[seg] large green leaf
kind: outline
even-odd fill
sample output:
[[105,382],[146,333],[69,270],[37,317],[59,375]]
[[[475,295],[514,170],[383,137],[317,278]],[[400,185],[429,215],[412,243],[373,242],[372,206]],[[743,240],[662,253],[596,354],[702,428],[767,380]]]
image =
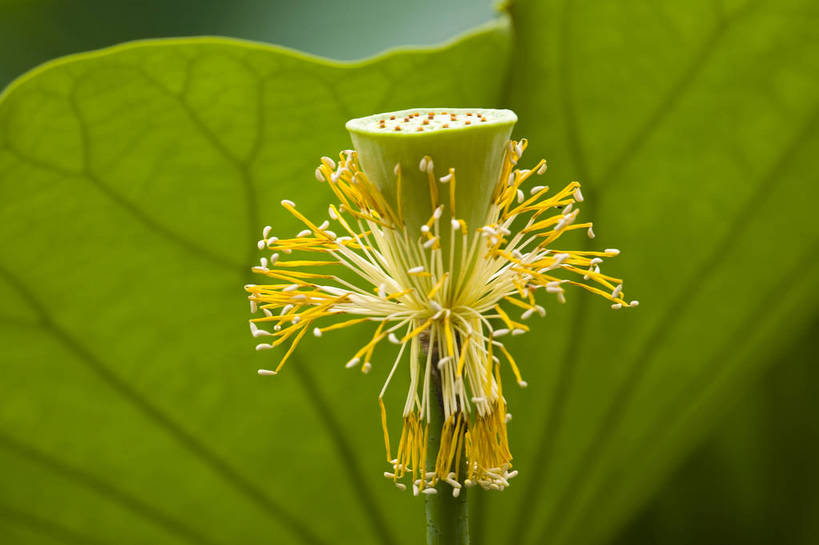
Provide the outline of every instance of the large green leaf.
[[242,291],[260,227],[269,222],[281,233],[297,227],[276,204],[287,196],[309,213],[323,214],[327,196],[311,177],[317,157],[349,146],[342,124],[349,117],[392,108],[433,105],[510,105],[522,119],[516,135],[530,137],[530,158],[548,157],[550,185],[580,178],[586,197],[583,216],[596,220],[597,247],[620,247],[624,254],[609,266],[643,304],[636,310],[616,313],[582,293],[570,293],[566,307],[551,308],[535,335],[514,338],[530,388],[522,393],[509,388],[512,446],[521,475],[503,494],[477,495],[475,543],[601,543],[640,505],[725,408],[816,312],[819,233],[811,214],[816,197],[817,65],[816,10],[808,0],[747,4],[566,2],[512,2],[515,31],[514,69],[506,79],[507,32],[501,24],[439,50],[392,54],[361,65],[332,65],[280,50],[224,41],[150,42],[59,61],[20,80],[0,100],[0,289],[3,353],[0,414],[0,528],[21,542],[420,542],[421,506],[378,478],[384,462],[374,398],[385,370],[380,365],[366,378],[340,368],[355,333],[305,342],[280,376],[265,382],[251,371],[270,365],[269,354],[251,353]]
[[610,269],[627,279],[627,289],[641,300],[641,307],[627,314],[612,313],[585,296],[575,298],[565,319],[550,319],[547,338],[537,346],[522,339],[520,350],[538,350],[544,356],[531,383],[550,388],[548,397],[518,396],[511,411],[527,415],[518,421],[512,443],[527,448],[519,458],[525,481],[518,498],[495,500],[487,511],[512,518],[514,541],[560,545],[604,540],[658,484],[663,476],[767,362],[804,327],[817,308],[819,224],[815,221],[819,78],[815,2],[792,0],[784,2],[678,3],[546,2],[522,1],[511,6],[519,42],[510,88],[512,106],[523,113],[520,129],[550,161],[552,179],[578,178],[584,182],[586,211],[596,222],[600,247],[620,247],[624,253]]
[[325,214],[329,195],[312,177],[319,156],[351,147],[343,122],[374,111],[426,104],[481,105],[498,103],[508,56],[509,26],[500,22],[438,49],[396,52],[359,64],[330,63],[274,47],[221,39],[172,40],[137,43],[56,61],[19,80],[0,98],[0,276],[2,371],[0,386],[0,523],[18,539],[116,543],[391,543],[420,541],[422,506],[383,480],[383,450],[376,399],[382,372],[365,377],[342,368],[351,336],[313,341],[276,381],[260,379],[254,369],[271,365],[271,354],[256,353],[247,326],[249,311],[242,288],[258,255],[255,242],[266,222],[284,233],[297,227],[281,213],[280,199],[291,198],[310,215]]

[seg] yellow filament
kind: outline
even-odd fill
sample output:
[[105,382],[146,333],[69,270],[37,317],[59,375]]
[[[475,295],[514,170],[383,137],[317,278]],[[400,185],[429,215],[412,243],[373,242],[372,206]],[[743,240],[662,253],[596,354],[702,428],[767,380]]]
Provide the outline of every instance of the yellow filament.
[[280,371],[284,364],[293,352],[303,336],[307,330],[306,328],[302,328],[301,332],[297,335],[293,342],[284,356],[275,369],[275,373],[278,373]]
[[329,235],[328,235],[322,231],[308,219],[287,202],[282,202],[283,206],[293,215],[301,221],[311,229],[315,233],[320,236],[325,238],[330,239]]
[[378,400],[380,408],[382,429],[384,437],[386,454],[386,459],[389,464],[392,459],[391,452],[389,435],[387,423],[387,417],[385,405],[382,398],[380,396]]
[[447,346],[448,354],[455,354],[454,341],[453,336],[450,319],[450,315],[448,313],[445,318],[444,325],[444,329]]
[[334,324],[319,329],[323,332],[345,328],[354,325],[364,322],[369,321],[369,318],[362,318],[360,319],[355,319],[347,321]]
[[427,295],[427,299],[432,299],[435,295],[440,289],[443,285],[449,275],[449,272],[445,272],[441,277],[436,283],[432,289]]
[[432,318],[429,318],[419,326],[414,329],[403,338],[401,340],[402,343],[406,342],[416,336],[422,332],[427,329],[432,321]]
[[515,361],[509,352],[503,344],[498,344],[499,347],[506,357],[512,369],[516,379],[518,383],[523,381],[521,374],[517,365]]
[[460,352],[458,361],[457,366],[457,376],[461,378],[467,352],[469,348],[469,344],[470,336],[466,340],[460,348]]

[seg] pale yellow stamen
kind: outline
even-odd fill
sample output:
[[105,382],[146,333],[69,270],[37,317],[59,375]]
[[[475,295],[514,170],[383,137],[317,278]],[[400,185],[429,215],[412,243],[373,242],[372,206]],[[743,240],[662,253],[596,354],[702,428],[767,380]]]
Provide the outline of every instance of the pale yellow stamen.
[[[400,164],[394,168],[396,194],[391,201],[359,167],[357,152],[342,152],[337,162],[325,156],[316,170],[316,179],[328,184],[337,201],[328,208],[329,219],[314,224],[288,200],[281,204],[307,228],[291,239],[272,238],[266,226],[258,248],[276,252],[252,270],[278,283],[246,286],[252,309],[266,314],[251,320],[252,335],[270,337],[270,342],[257,345],[260,351],[291,343],[275,370],[262,373],[271,376],[280,370],[309,329],[315,336],[368,322],[377,323],[372,336],[346,364],[368,373],[377,346],[385,339],[400,346],[378,399],[386,456],[393,469],[385,474],[401,488],[411,484],[415,494],[431,494],[438,482],[448,483],[457,496],[462,486],[478,485],[486,489],[504,489],[514,475],[507,439],[507,418],[498,354],[505,358],[519,386],[525,386],[519,367],[503,342],[503,336],[527,333],[530,327],[512,318],[503,307],[522,309],[521,321],[546,312],[534,297],[542,291],[564,301],[564,286],[578,286],[604,297],[616,308],[637,306],[637,301],[626,302],[621,279],[600,272],[602,259],[617,256],[619,250],[588,251],[554,250],[551,245],[564,234],[592,227],[591,223],[576,223],[583,198],[576,181],[550,196],[548,186],[527,187],[531,177],[546,170],[545,160],[523,171],[516,167],[529,143],[522,139],[505,147],[502,168],[483,224],[470,226],[456,215],[456,171],[448,165],[439,165],[448,174],[436,179],[431,156],[420,157],[419,168],[426,175],[431,208],[429,220],[410,234],[404,224],[404,182]],[[383,396],[408,346],[410,386],[404,407],[401,436],[393,457]],[[438,452],[429,452],[430,404],[437,401],[430,388],[433,365],[440,378],[445,417]],[[438,184],[449,184],[448,205],[440,202]],[[294,252],[322,255],[316,258],[284,259]],[[326,272],[330,266],[341,266],[350,274],[337,276]],[[352,319],[320,325],[342,313]],[[332,221],[340,225],[337,233],[327,229]],[[482,117],[468,114],[457,115],[478,121]],[[429,112],[432,118],[450,114]],[[411,476],[412,483],[399,482]]]

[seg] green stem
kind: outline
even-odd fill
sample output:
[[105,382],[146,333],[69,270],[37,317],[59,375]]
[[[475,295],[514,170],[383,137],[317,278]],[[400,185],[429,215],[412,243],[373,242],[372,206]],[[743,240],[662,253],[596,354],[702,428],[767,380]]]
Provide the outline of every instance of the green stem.
[[[427,545],[469,545],[469,526],[468,509],[466,487],[462,488],[458,497],[453,497],[452,488],[449,484],[440,480],[436,487],[439,493],[426,496],[426,525]],[[429,462],[427,470],[431,472],[434,468],[435,459],[440,443],[440,437],[443,424],[443,410],[440,394],[441,390],[437,366],[433,365],[432,377],[437,395],[438,403],[432,402],[431,417],[427,450]]]

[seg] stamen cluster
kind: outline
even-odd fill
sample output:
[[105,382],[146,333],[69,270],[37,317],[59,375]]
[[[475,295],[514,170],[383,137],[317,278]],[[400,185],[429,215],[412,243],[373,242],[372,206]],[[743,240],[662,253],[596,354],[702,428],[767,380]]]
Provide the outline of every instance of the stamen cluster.
[[[576,223],[583,197],[577,181],[552,194],[547,186],[536,185],[523,192],[528,179],[547,171],[543,159],[531,169],[515,168],[528,143],[510,141],[504,152],[503,168],[483,224],[470,226],[458,214],[456,199],[457,172],[451,167],[438,172],[430,156],[422,157],[417,167],[427,176],[429,193],[429,220],[412,233],[405,223],[402,198],[402,164],[394,167],[397,201],[392,204],[360,168],[356,151],[342,151],[337,162],[325,156],[316,170],[317,180],[327,183],[338,202],[329,206],[327,219],[316,224],[300,213],[292,201],[282,201],[282,206],[306,226],[292,238],[270,236],[271,227],[265,227],[259,248],[273,253],[253,269],[272,283],[246,286],[253,311],[263,313],[249,322],[254,337],[270,337],[256,348],[263,351],[290,343],[276,370],[260,370],[260,374],[276,374],[308,331],[316,335],[358,324],[373,324],[373,337],[350,357],[346,366],[370,373],[375,348],[384,341],[397,345],[397,352],[379,397],[389,472],[384,473],[401,489],[410,484],[414,493],[435,494],[438,481],[449,482],[456,497],[463,486],[478,485],[486,489],[504,489],[515,474],[507,441],[508,414],[502,390],[500,365],[506,361],[520,387],[527,386],[503,339],[530,331],[525,322],[534,315],[545,316],[545,309],[535,299],[539,290],[563,302],[565,285],[579,286],[609,299],[614,309],[638,305],[637,301],[626,302],[621,280],[601,273],[603,258],[617,256],[619,250],[579,251],[556,249],[552,246],[566,232],[582,229],[593,239],[592,223]],[[383,395],[402,361],[407,360],[410,384],[403,410],[403,429],[394,455],[392,450]],[[444,420],[438,452],[428,452],[432,404],[443,406]],[[328,270],[339,265],[349,272],[343,277]]]

